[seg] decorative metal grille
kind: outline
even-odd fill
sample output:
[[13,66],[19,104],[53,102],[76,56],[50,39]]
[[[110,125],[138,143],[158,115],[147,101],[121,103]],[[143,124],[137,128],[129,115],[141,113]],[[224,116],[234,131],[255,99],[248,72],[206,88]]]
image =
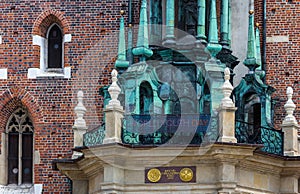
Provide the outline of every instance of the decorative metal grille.
[[260,126],[260,128],[257,128],[253,130],[249,127],[250,123],[248,123],[241,121],[236,121],[236,131],[235,133],[238,143],[260,144],[262,144],[265,146],[262,149],[262,151],[270,153],[279,155],[283,155],[283,144],[284,136],[283,138],[284,133],[280,130],[276,130],[272,128],[268,128]]
[[84,134],[83,138],[83,142],[84,146],[90,146],[101,145],[105,136],[105,126],[103,126],[105,125],[101,126]]

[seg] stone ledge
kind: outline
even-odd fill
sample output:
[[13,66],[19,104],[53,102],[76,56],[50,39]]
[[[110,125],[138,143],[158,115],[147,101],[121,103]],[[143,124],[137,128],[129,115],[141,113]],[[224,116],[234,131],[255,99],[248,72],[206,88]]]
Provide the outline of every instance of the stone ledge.
[[22,185],[8,185],[6,186],[0,185],[0,193],[11,194],[20,194],[24,193],[29,194],[40,194],[42,193],[43,185],[41,184],[33,184],[35,185],[29,184],[26,184]]
[[67,79],[71,78],[71,67],[67,67],[63,68],[61,73],[54,72],[48,71],[42,71],[41,69],[37,68],[29,68],[28,71],[28,79],[38,79],[51,78]]

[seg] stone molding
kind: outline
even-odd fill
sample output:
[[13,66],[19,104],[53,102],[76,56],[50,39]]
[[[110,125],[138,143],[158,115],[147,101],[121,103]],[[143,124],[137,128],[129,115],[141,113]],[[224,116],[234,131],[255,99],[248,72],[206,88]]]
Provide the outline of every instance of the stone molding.
[[[281,191],[292,191],[296,183],[295,181],[291,184],[281,184],[286,177],[292,178],[300,175],[300,166],[299,159],[293,160],[289,160],[285,157],[277,157],[254,151],[259,147],[253,145],[222,143],[218,143],[201,147],[193,146],[182,149],[180,146],[172,147],[164,147],[160,149],[155,149],[139,147],[135,148],[121,144],[113,143],[90,148],[82,148],[84,158],[74,163],[68,163],[58,162],[57,166],[59,170],[73,180],[78,180],[79,176],[83,182],[89,180],[89,192],[117,192],[135,193],[139,192],[148,193],[163,193],[172,191],[172,193],[181,193],[186,192],[193,187],[193,192],[198,193],[212,193],[216,192],[241,193],[245,192],[254,193],[281,193]],[[197,172],[196,183],[188,184],[158,184],[145,184],[144,179],[144,171],[146,167],[162,166],[162,162],[167,159],[170,159],[166,166],[174,166],[191,165],[196,166]],[[182,150],[180,154],[176,155],[178,150]]]

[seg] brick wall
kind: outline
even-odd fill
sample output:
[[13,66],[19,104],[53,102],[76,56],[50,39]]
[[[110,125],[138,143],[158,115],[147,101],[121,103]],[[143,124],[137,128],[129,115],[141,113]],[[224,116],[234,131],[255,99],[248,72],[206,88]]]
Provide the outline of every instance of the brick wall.
[[[4,132],[7,120],[11,113],[19,106],[25,106],[30,112],[35,128],[35,139],[34,150],[39,151],[41,159],[39,164],[34,165],[34,184],[44,184],[44,193],[56,192],[69,193],[70,185],[67,179],[58,172],[52,170],[52,159],[70,157],[73,144],[73,136],[72,127],[75,117],[73,110],[77,102],[77,90],[82,89],[84,93],[84,104],[87,109],[85,119],[90,130],[101,124],[102,100],[98,93],[100,87],[106,85],[110,82],[110,73],[117,55],[117,39],[119,23],[119,12],[124,6],[127,11],[127,0],[96,0],[79,1],[21,0],[19,1],[0,1],[0,31],[3,42],[0,46],[0,68],[8,68],[8,80],[0,80],[0,131]],[[65,67],[71,67],[72,71],[71,79],[55,78],[27,79],[28,68],[39,68],[39,46],[32,46],[32,35],[45,36],[46,29],[54,22],[58,23],[62,28],[64,34],[72,34],[72,41],[64,44],[64,63]]]
[[[299,33],[300,27],[300,0],[267,0],[267,35],[268,39],[266,47],[267,56],[266,61],[267,73],[266,80],[267,78],[267,83],[276,88],[277,92],[272,96],[278,100],[275,111],[275,123],[277,128],[280,128],[283,118],[286,114],[283,107],[286,102],[286,88],[291,85],[294,89],[294,101],[297,107],[295,114],[298,122],[300,118],[299,105],[300,107],[299,79],[300,65],[299,67],[300,59],[300,49],[299,51],[300,39]],[[262,19],[262,0],[255,1],[256,11],[256,21],[261,23]],[[273,40],[269,38],[273,36]],[[288,37],[288,41],[284,40]]]

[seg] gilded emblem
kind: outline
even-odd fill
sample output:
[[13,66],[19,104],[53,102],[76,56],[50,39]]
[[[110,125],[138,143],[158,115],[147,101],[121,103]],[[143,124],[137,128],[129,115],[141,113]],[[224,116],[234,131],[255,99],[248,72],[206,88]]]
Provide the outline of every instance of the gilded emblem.
[[185,182],[188,182],[192,180],[193,176],[193,171],[189,168],[183,168],[182,170],[181,168],[179,175],[180,175],[180,179]]
[[159,169],[154,168],[150,170],[149,170],[147,174],[147,176],[148,180],[154,183],[159,181],[161,178],[161,173]]

